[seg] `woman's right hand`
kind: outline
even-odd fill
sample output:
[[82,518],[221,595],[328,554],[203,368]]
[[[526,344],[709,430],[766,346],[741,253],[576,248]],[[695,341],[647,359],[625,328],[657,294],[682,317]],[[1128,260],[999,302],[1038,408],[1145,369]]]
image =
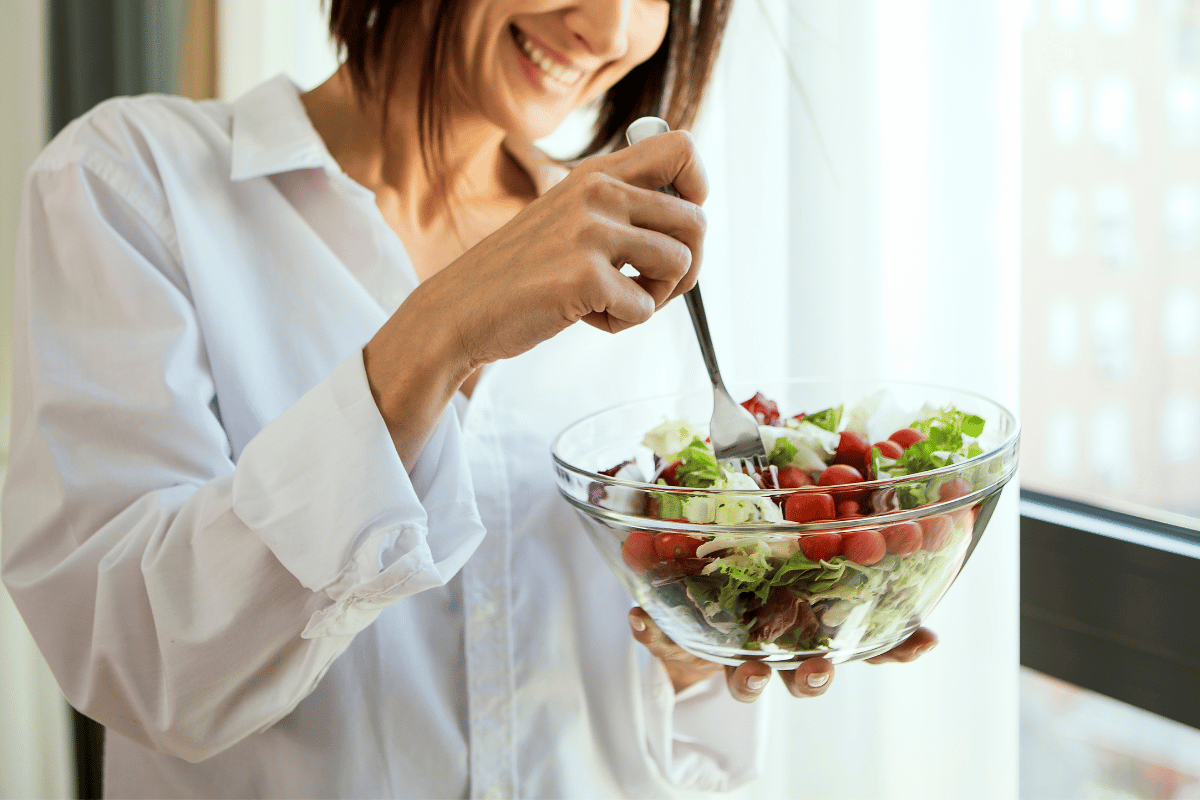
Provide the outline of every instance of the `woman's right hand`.
[[[434,395],[439,399],[437,414],[469,374],[484,364],[521,354],[580,320],[613,333],[648,320],[655,310],[696,284],[706,224],[700,205],[707,196],[707,181],[689,133],[673,132],[650,138],[618,152],[586,160],[554,188],[519,212],[511,221],[419,286],[367,346],[364,359],[373,393],[405,464],[417,455],[428,431],[402,431],[403,427],[424,427],[411,413]],[[619,271],[624,264],[632,264],[639,274],[630,278]],[[680,197],[656,191],[672,184]]]
[[[475,366],[518,355],[580,320],[612,333],[646,321],[661,305],[694,285],[701,261],[705,219],[700,207],[707,194],[707,181],[689,134],[681,132],[652,138],[616,153],[587,160],[547,194],[533,202],[507,224],[423,285],[422,301],[437,304],[443,317],[454,321],[466,358]],[[641,277],[629,278],[618,271],[626,263],[633,265]],[[672,183],[681,197],[675,198],[656,190]]]

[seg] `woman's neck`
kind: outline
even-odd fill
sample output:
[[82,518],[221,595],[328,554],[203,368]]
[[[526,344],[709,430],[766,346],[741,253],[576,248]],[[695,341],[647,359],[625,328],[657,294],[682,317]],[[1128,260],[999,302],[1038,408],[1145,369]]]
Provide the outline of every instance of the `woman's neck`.
[[533,195],[529,179],[502,147],[505,132],[482,117],[462,111],[451,111],[446,127],[447,135],[432,181],[424,161],[418,134],[417,93],[419,64],[404,60],[387,103],[387,123],[383,123],[384,104],[380,95],[360,99],[351,83],[349,69],[344,65],[326,82],[300,97],[308,115],[332,155],[347,175],[375,193],[380,203],[399,217],[396,222],[418,234],[460,225],[455,216],[472,207],[486,207]]

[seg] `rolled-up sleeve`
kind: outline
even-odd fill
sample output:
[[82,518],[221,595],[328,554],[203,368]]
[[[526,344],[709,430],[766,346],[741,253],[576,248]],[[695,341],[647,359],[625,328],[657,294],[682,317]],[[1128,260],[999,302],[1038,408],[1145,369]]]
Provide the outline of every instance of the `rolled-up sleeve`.
[[454,411],[447,410],[410,475],[405,471],[372,399],[359,352],[355,352],[250,440],[235,460],[223,427],[204,340],[179,269],[168,223],[145,185],[119,165],[60,147],[34,167],[26,184],[17,254],[13,431],[10,465],[2,502],[4,582],[73,706],[138,743],[192,761],[202,760],[281,719],[313,690],[331,664],[388,604],[450,580],[483,538]]
[[[302,634],[306,637],[353,634],[367,625],[383,607],[400,597],[447,583],[477,546],[484,532],[470,490],[470,475],[462,451],[457,415],[447,410],[409,477],[398,457],[370,392],[360,354],[354,355],[265,429],[246,446],[233,476],[232,506],[235,516],[257,534],[286,569],[306,588],[327,595],[335,604],[315,614]],[[337,531],[340,535],[315,537],[309,531]]]

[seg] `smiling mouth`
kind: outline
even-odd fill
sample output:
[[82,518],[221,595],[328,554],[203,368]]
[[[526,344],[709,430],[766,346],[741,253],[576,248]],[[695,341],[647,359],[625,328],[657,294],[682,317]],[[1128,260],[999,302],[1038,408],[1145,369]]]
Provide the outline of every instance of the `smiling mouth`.
[[560,64],[534,45],[516,26],[510,26],[510,32],[515,42],[527,58],[538,68],[540,72],[556,82],[566,86],[573,84],[581,78],[583,73],[578,69]]

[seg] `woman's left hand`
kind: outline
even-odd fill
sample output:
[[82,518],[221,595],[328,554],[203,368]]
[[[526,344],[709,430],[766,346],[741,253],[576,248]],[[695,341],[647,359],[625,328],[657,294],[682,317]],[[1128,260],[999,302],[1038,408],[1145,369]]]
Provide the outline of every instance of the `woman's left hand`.
[[[643,609],[635,607],[629,612],[629,621],[634,637],[664,664],[677,692],[724,670],[729,691],[734,698],[743,702],[754,702],[766,687],[773,669],[764,662],[745,662],[735,668],[714,663],[691,654],[679,647],[659,629]],[[806,660],[793,670],[777,670],[778,674],[791,694],[797,697],[817,697],[829,689],[834,673],[834,665],[824,658]],[[910,662],[932,649],[938,642],[936,635],[924,628],[919,628],[903,642],[883,654],[867,659],[868,663]]]

